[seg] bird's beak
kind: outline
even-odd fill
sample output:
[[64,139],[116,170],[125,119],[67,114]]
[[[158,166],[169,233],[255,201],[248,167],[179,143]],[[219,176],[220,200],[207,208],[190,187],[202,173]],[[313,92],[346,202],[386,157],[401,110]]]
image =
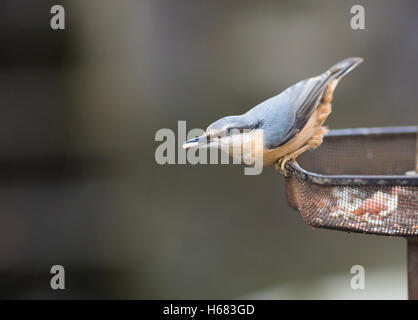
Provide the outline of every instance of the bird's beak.
[[186,149],[187,149],[195,147],[201,148],[199,147],[208,147],[210,142],[210,139],[208,134],[204,134],[204,135],[188,140],[183,144],[183,148]]

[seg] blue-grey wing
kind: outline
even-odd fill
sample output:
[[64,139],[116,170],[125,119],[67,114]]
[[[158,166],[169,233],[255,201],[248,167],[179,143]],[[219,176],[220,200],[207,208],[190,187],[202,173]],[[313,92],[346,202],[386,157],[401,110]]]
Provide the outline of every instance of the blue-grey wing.
[[275,148],[279,144],[292,128],[294,123],[296,114],[295,109],[291,107],[291,101],[289,100],[289,96],[285,91],[261,103],[250,110],[243,116],[257,124],[258,127],[263,129],[264,148],[269,149]]
[[265,148],[270,149],[276,148],[290,140],[304,125],[312,113],[315,109],[322,94],[323,89],[319,92],[324,82],[324,75],[319,76],[301,81],[288,88],[280,94],[269,99],[261,103],[245,114],[252,119],[257,118],[263,121],[262,126],[264,133],[264,144]]
[[246,115],[250,119],[258,119],[263,122],[264,138],[264,144],[266,148],[271,149],[276,148],[292,139],[299,131],[301,131],[318,105],[328,85],[334,80],[338,80],[362,62],[363,58],[348,58],[341,61],[319,76],[300,81],[287,89],[278,95],[263,102],[247,112]]
[[318,105],[328,85],[333,81],[341,78],[363,61],[363,58],[353,57],[342,60],[333,66],[327,71],[319,76],[307,79],[299,82],[286,90],[285,92],[288,91],[289,98],[295,110],[295,120],[292,127],[280,143],[279,146],[289,141],[303,128]]
[[295,119],[292,126],[277,146],[279,146],[289,141],[300,131],[301,131],[318,105],[330,80],[328,72],[321,75],[301,81],[287,89],[289,97],[289,102],[295,113]]

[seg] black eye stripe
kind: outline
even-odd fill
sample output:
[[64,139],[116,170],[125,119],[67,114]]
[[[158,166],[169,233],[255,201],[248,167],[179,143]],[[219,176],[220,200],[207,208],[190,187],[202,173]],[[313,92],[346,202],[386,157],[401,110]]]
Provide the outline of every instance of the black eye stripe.
[[240,127],[232,128],[234,127],[228,128],[227,128],[225,132],[228,134],[233,130],[236,130],[243,134],[244,130],[250,130],[248,131],[254,130],[260,128],[263,124],[264,123],[260,120],[250,125],[248,125]]
[[245,129],[246,130],[250,130],[254,128],[252,127],[243,127],[241,128],[230,128],[226,129],[226,133],[228,134],[231,133],[232,130],[237,131],[240,133],[243,133]]

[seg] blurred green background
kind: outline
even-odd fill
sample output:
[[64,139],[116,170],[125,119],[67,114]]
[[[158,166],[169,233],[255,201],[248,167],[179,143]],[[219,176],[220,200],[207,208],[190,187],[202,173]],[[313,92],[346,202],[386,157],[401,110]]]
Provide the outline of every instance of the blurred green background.
[[[239,114],[300,80],[319,74],[341,59],[350,56],[362,56],[366,61],[342,81],[335,93],[333,112],[326,123],[331,128],[415,125],[417,120],[418,22],[418,3],[414,1],[191,1],[98,1],[43,1],[1,0],[0,8],[0,213],[0,298],[292,298],[406,298],[406,242],[401,239],[310,229],[286,203],[283,177],[269,167],[260,176],[243,176],[243,167],[235,165],[158,165],[153,157],[156,149],[155,133],[162,128],[177,130],[177,121],[186,119],[188,129],[205,127],[224,115]],[[66,11],[66,30],[56,32],[50,28],[50,7],[55,4],[62,4]],[[53,291],[50,287],[50,267],[55,264],[63,265],[66,271],[66,291]],[[350,267],[357,264],[364,265],[366,272],[366,290],[353,291],[350,287]],[[350,8],[361,3],[366,11],[366,30],[352,30]]]

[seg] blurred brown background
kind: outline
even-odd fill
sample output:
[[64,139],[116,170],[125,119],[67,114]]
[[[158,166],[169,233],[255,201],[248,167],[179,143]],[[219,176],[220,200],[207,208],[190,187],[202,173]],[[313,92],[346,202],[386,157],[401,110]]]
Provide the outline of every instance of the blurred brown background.
[[[42,1],[2,0],[0,7],[0,298],[406,298],[406,249],[404,240],[312,229],[303,223],[297,212],[289,208],[285,200],[283,178],[270,167],[258,176],[243,176],[243,167],[235,165],[157,165],[154,158],[156,131],[161,128],[177,129],[177,120],[187,120],[188,129],[204,128],[214,120],[226,115],[240,113],[302,79],[319,74],[341,59],[350,56],[364,56],[365,62],[341,82],[335,94],[333,113],[326,123],[332,128],[415,125],[417,120],[418,22],[418,3],[414,1],[190,1]],[[357,263],[366,267],[366,291],[350,290],[350,267]],[[55,264],[64,265],[66,272],[66,290],[58,292],[50,289],[50,267]],[[50,7],[55,4],[64,5],[66,12],[66,31],[55,31],[50,28]],[[350,8],[361,3],[366,9],[366,30],[352,30]]]

